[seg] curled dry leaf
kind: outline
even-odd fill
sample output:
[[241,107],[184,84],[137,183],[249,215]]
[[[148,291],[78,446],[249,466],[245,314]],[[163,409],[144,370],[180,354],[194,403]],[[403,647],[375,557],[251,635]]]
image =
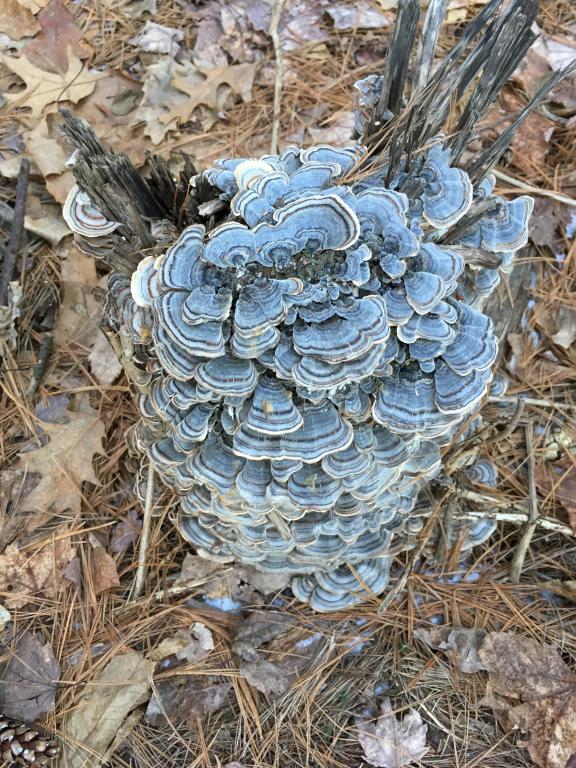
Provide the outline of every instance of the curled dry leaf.
[[20,550],[17,544],[10,544],[6,549],[4,554],[0,555],[0,591],[3,595],[3,600],[8,608],[19,608],[26,604],[35,596],[53,597],[58,589],[63,571],[68,563],[74,557],[74,549],[70,544],[69,537],[48,542],[43,546],[33,550]]
[[375,722],[360,718],[356,718],[356,724],[359,732],[358,737],[364,751],[364,756],[369,764],[378,768],[402,768],[422,759],[428,750],[426,744],[427,726],[422,720],[418,712],[412,710],[400,721],[394,714],[390,699],[385,699],[381,706],[381,714]]
[[51,645],[43,642],[39,637],[25,630],[18,638],[14,648],[8,651],[9,657],[0,680],[0,697],[2,701],[2,712],[5,716],[32,722],[39,719],[51,711],[54,704],[60,673],[60,667]]
[[414,636],[422,641],[432,648],[444,651],[453,667],[465,673],[472,673],[486,670],[478,655],[479,650],[486,636],[486,631],[478,628],[468,629],[464,628],[434,627],[430,629],[415,629]]
[[151,686],[150,682],[154,664],[135,651],[114,657],[90,682],[81,695],[78,703],[64,724],[63,730],[66,746],[63,764],[70,768],[84,768],[88,765],[93,768],[101,763],[97,756],[103,756],[126,718],[133,709],[148,700]]
[[528,748],[533,761],[542,768],[566,768],[576,753],[576,677],[554,647],[547,644],[541,644],[529,637],[520,637],[512,633],[503,632],[489,634],[478,654],[490,675],[484,703],[497,708],[507,710],[511,725],[529,733]]

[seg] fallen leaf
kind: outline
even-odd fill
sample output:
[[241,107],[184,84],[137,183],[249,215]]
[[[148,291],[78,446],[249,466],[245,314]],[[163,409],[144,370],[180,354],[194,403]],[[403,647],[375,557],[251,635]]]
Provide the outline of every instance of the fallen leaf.
[[[88,482],[98,485],[99,481],[94,472],[93,459],[95,455],[104,453],[102,442],[106,433],[104,425],[97,413],[90,414],[70,411],[68,423],[53,424],[43,421],[40,426],[50,441],[43,446],[30,451],[20,453],[17,468],[41,475],[40,483],[21,501],[21,512],[32,511],[39,513],[43,518],[66,511],[79,514],[82,496],[82,482]],[[38,524],[37,517],[32,519]]]
[[346,30],[376,28],[382,28],[391,25],[391,19],[379,11],[370,3],[365,0],[360,0],[354,5],[341,5],[330,7],[326,10],[333,22],[336,29],[341,30]]
[[342,146],[349,145],[352,139],[354,128],[355,118],[353,112],[345,112],[339,114],[336,119],[332,119],[326,127],[320,128],[309,126],[308,131],[314,144],[329,144],[337,146]]
[[175,73],[185,73],[190,65],[179,65],[168,56],[153,64],[149,65],[146,70],[142,85],[142,100],[133,117],[132,125],[142,122],[146,125],[145,134],[151,138],[153,144],[157,145],[162,141],[169,130],[174,127],[178,118],[180,108],[184,109],[188,98],[182,91],[176,89],[171,83]]
[[362,718],[356,718],[356,725],[359,731],[358,738],[364,750],[364,757],[370,764],[379,768],[402,768],[422,759],[428,750],[426,745],[427,725],[423,722],[419,713],[412,709],[402,720],[397,719],[393,712],[390,699],[386,698],[382,703],[380,715],[375,723]]
[[105,387],[110,386],[118,377],[122,371],[122,366],[118,360],[115,353],[108,340],[102,331],[98,330],[95,341],[89,356],[89,361],[91,370],[95,378],[99,384]]
[[536,198],[533,212],[530,218],[529,225],[529,230],[530,238],[535,244],[553,249],[561,240],[558,229],[560,224],[564,219],[562,208],[558,203],[552,200],[544,198]]
[[62,218],[61,213],[60,206],[54,205],[43,205],[42,208],[45,215],[39,217],[25,216],[24,223],[26,230],[33,233],[46,240],[53,246],[57,246],[66,236],[72,233]]
[[576,467],[568,455],[564,461],[540,463],[535,467],[535,478],[537,486],[546,496],[550,495],[566,509],[572,527],[576,532]]
[[108,550],[114,554],[118,554],[123,552],[136,542],[139,537],[142,526],[142,522],[135,510],[130,510],[126,518],[114,526]]
[[189,728],[194,728],[196,719],[203,718],[222,707],[231,688],[231,683],[222,681],[218,676],[196,675],[179,675],[156,682],[153,695],[146,710],[146,719],[152,726],[161,726],[166,724],[166,717],[173,723],[185,722]]
[[21,40],[23,37],[36,35],[40,31],[41,27],[31,11],[22,6],[17,0],[2,0],[0,7],[0,30],[14,40]]
[[[292,616],[268,611],[253,611],[248,619],[240,628],[236,636],[233,648],[234,653],[239,657],[238,670],[251,686],[265,694],[275,696],[280,695],[293,686],[300,675],[306,670],[324,639],[319,633],[303,640],[295,642],[292,636],[286,632],[295,624]],[[266,650],[258,650],[260,646],[271,641]]]
[[92,125],[101,140],[113,151],[122,152],[129,146],[132,161],[139,164],[144,161],[146,146],[142,136],[136,137],[133,127],[134,117],[132,113],[121,114],[115,111],[114,104],[117,98],[128,91],[133,94],[134,109],[142,98],[142,87],[140,83],[130,78],[122,72],[108,70],[101,73],[103,75],[96,81],[94,90],[89,98],[83,100],[74,110],[76,116],[84,118]]
[[[550,140],[554,131],[554,124],[547,118],[533,111],[523,122],[516,131],[510,146],[514,165],[520,170],[529,175],[534,173],[534,170],[544,166]],[[520,111],[523,107],[525,102],[512,91],[506,90],[501,93],[500,101],[508,114],[513,115]]]
[[199,622],[195,622],[188,630],[179,630],[173,638],[167,638],[161,642],[151,655],[152,660],[159,661],[173,654],[180,661],[188,663],[199,660],[207,655],[210,651],[214,649],[214,640],[211,632],[206,626]]
[[414,631],[414,636],[422,641],[432,648],[444,651],[453,667],[465,673],[471,673],[486,670],[478,655],[479,650],[486,635],[486,630],[473,628],[472,629],[458,628],[452,629],[448,627],[434,627],[430,630],[419,628]]
[[0,633],[4,631],[8,623],[12,621],[12,617],[9,611],[0,603]]
[[544,58],[554,70],[561,70],[576,60],[576,45],[553,38],[537,28],[538,36],[531,49]]
[[37,14],[40,10],[46,6],[48,0],[18,0],[19,4],[24,8],[31,11],[33,14]]
[[68,768],[84,768],[89,765],[93,768],[101,763],[97,756],[103,756],[126,718],[133,709],[147,701],[150,695],[151,681],[154,664],[135,651],[114,657],[100,673],[90,679],[90,683],[79,698],[79,703],[65,721],[62,729],[65,743],[65,753],[63,763]]
[[5,56],[1,59],[7,67],[25,82],[26,86],[25,90],[14,93],[5,93],[4,98],[16,107],[29,109],[31,118],[39,118],[44,108],[49,104],[64,101],[77,102],[91,94],[100,75],[91,73],[85,70],[81,60],[69,51],[67,70],[63,73],[51,73],[38,68],[25,57],[17,58]]
[[94,592],[96,596],[112,588],[120,586],[120,581],[114,559],[110,556],[102,546],[98,546],[93,548],[91,555],[92,581]]
[[63,203],[69,191],[75,183],[74,177],[71,171],[67,169],[65,164],[70,152],[65,147],[59,127],[54,124],[51,119],[52,115],[37,122],[32,130],[22,133],[27,152],[45,178],[48,191],[59,203]]
[[90,47],[82,41],[82,33],[78,27],[75,18],[61,0],[50,0],[46,7],[41,10],[37,17],[41,27],[41,33],[27,44],[23,50],[23,55],[34,65],[43,70],[54,73],[67,73],[69,68],[68,59],[70,50],[79,59],[87,58],[92,52]]
[[53,708],[60,676],[60,667],[49,642],[43,643],[40,638],[25,630],[18,638],[14,649],[9,652],[9,657],[0,679],[0,695],[3,715],[28,722],[33,722],[45,716]]
[[102,311],[101,304],[95,295],[98,283],[94,259],[81,253],[77,247],[73,245],[61,251],[61,296],[59,310],[54,329],[54,340],[56,347],[66,347],[76,343],[89,348],[95,340]]
[[511,726],[523,729],[529,733],[528,749],[533,760],[542,768],[566,768],[568,762],[576,752],[576,677],[552,645],[541,644],[529,637],[522,637],[510,632],[499,632],[488,635],[479,653],[481,659],[490,675],[484,704],[508,711]]
[[33,598],[42,595],[48,598],[53,598],[58,589],[60,577],[69,561],[73,558],[75,549],[71,546],[68,536],[47,543],[43,546],[31,551],[19,549],[18,545],[14,543],[7,546],[4,554],[0,555],[0,591],[3,595],[2,599],[8,608],[19,608],[27,604]]
[[223,107],[230,89],[246,102],[251,100],[252,90],[256,69],[256,64],[241,64],[209,69],[189,66],[185,76],[177,75],[172,80],[173,87],[187,94],[189,98],[179,106],[177,111],[173,109],[169,118],[171,122],[176,115],[178,120],[184,122],[188,120],[197,107],[204,106],[216,112],[220,111]]
[[158,24],[149,20],[147,20],[144,26],[136,36],[128,40],[130,44],[145,52],[169,54],[174,57],[176,56],[180,48],[180,44],[184,38],[184,33],[180,30]]
[[561,304],[554,307],[553,311],[540,312],[537,316],[538,320],[538,324],[546,335],[556,344],[566,349],[570,348],[576,339],[576,311],[569,306]]

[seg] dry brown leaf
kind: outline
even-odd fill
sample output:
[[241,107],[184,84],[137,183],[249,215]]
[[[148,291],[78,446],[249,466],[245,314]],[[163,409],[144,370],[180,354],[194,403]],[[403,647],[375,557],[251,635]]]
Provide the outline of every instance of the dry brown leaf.
[[26,604],[34,597],[40,595],[50,598],[54,596],[58,588],[61,576],[67,564],[74,556],[74,550],[68,537],[46,543],[43,547],[30,551],[20,550],[17,544],[9,544],[4,554],[0,555],[0,592],[4,603],[10,608],[19,608]]
[[57,347],[64,347],[73,344],[78,344],[89,347],[94,343],[101,315],[101,303],[94,294],[98,283],[94,259],[81,253],[73,244],[70,248],[61,252],[61,297],[59,311],[54,330],[54,340]]
[[131,160],[136,163],[144,162],[146,143],[142,137],[137,138],[131,126],[134,121],[134,115],[132,111],[122,114],[116,113],[114,105],[116,100],[123,94],[128,92],[134,95],[134,108],[139,101],[142,88],[141,84],[131,79],[123,73],[108,70],[102,73],[102,77],[96,81],[95,88],[89,98],[82,101],[74,110],[76,115],[85,119],[93,126],[100,139],[114,151],[119,152],[125,151],[129,147]]
[[189,663],[193,661],[197,661],[206,656],[209,652],[215,648],[214,641],[211,631],[204,625],[200,622],[196,622],[187,630],[179,630],[173,638],[168,638],[162,641],[154,650],[151,655],[152,660],[158,661],[172,655],[176,656],[177,660]]
[[379,768],[402,768],[422,759],[428,750],[426,745],[427,725],[423,722],[419,713],[412,709],[402,720],[397,719],[393,711],[390,699],[386,698],[381,704],[381,714],[376,721],[369,721],[363,718],[356,718],[356,724],[359,729],[358,738],[364,750],[364,756],[368,763]]
[[43,643],[40,637],[26,631],[19,636],[14,649],[9,652],[9,659],[3,670],[0,682],[0,697],[2,701],[2,713],[7,716],[30,722],[40,719],[52,710],[57,692],[60,675],[60,667],[50,643]]
[[72,233],[61,216],[61,211],[60,206],[53,204],[42,206],[43,215],[38,217],[26,216],[24,224],[26,229],[51,243],[53,246],[57,246],[65,237]]
[[40,120],[32,130],[22,133],[27,152],[35,163],[39,170],[45,178],[48,191],[59,203],[63,203],[69,191],[75,183],[73,173],[66,168],[65,164],[70,152],[65,148],[62,135],[58,127],[54,125],[49,116]]
[[51,73],[37,67],[24,56],[17,58],[5,56],[1,59],[7,67],[25,82],[26,86],[25,90],[14,93],[4,93],[4,98],[16,107],[29,108],[31,117],[39,118],[44,108],[48,105],[56,102],[69,101],[75,103],[91,94],[100,75],[91,73],[85,69],[81,61],[69,49],[68,54],[68,67],[65,72]]
[[139,537],[142,526],[142,521],[138,516],[137,510],[130,510],[126,518],[114,526],[109,546],[108,548],[111,553],[118,554],[124,552],[127,548],[135,543]]
[[32,36],[36,34],[40,31],[41,27],[31,11],[22,6],[17,0],[2,0],[0,7],[0,30],[9,37],[14,40],[19,40],[27,36]]
[[82,42],[82,34],[77,25],[74,17],[61,0],[51,0],[36,17],[41,26],[41,32],[36,38],[27,44],[23,50],[23,55],[34,65],[48,72],[65,74],[68,70],[68,62],[69,50],[80,59],[87,58],[92,52],[89,46]]
[[184,38],[184,33],[180,30],[158,24],[149,20],[147,20],[144,26],[135,37],[131,38],[128,42],[142,51],[154,53],[169,54],[174,57],[176,56],[180,48],[180,44]]
[[[222,86],[227,86],[246,102],[251,101],[252,89],[257,65],[249,63],[209,69],[190,67],[186,77],[176,75],[172,81],[172,85],[178,90],[188,94],[189,98],[182,104],[177,113],[179,119],[184,122],[190,118],[194,110],[201,105],[216,111],[221,110],[228,94]],[[172,109],[172,115],[176,114]]]
[[537,486],[545,495],[549,494],[565,508],[568,514],[571,526],[576,532],[576,467],[570,457],[566,457],[563,461],[544,463],[536,466],[535,475]]
[[[514,165],[529,176],[544,166],[550,140],[554,131],[554,124],[547,118],[533,111],[523,122],[516,131],[511,145],[512,155]],[[511,91],[504,91],[501,95],[501,101],[508,113],[512,115],[520,111],[524,106],[525,102]]]
[[93,768],[101,763],[96,756],[104,754],[127,716],[136,707],[148,700],[150,693],[150,683],[154,664],[135,651],[114,657],[99,674],[92,678],[80,698],[78,704],[65,722],[63,729],[66,744],[63,764],[70,768],[86,768],[87,764]]
[[95,378],[99,384],[105,387],[110,386],[118,377],[122,371],[122,366],[118,360],[115,353],[108,340],[102,331],[98,329],[92,350],[89,356],[89,361],[91,370]]
[[576,751],[576,677],[553,646],[546,644],[541,644],[529,637],[519,637],[513,633],[501,632],[489,634],[480,650],[480,657],[490,675],[485,703],[508,711],[511,725],[527,731],[529,735],[528,748],[532,758],[540,768],[565,768]]
[[96,596],[112,588],[120,586],[120,581],[114,559],[110,556],[102,546],[95,546],[91,553],[91,559],[92,581],[94,592]]
[[163,140],[168,130],[175,126],[179,115],[179,110],[184,108],[188,98],[184,93],[171,85],[174,74],[187,72],[191,64],[181,65],[169,57],[165,57],[154,64],[148,66],[143,80],[142,93],[142,100],[134,115],[132,125],[143,122],[146,126],[145,134],[151,138],[153,144],[157,145]]
[[34,14],[36,14],[43,8],[48,4],[48,0],[18,0],[19,4],[24,8],[30,11]]
[[[99,483],[94,471],[93,458],[96,454],[104,454],[102,443],[106,433],[104,425],[97,413],[84,413],[68,411],[69,420],[66,424],[41,422],[40,426],[50,441],[41,447],[19,455],[18,467],[41,476],[40,482],[21,503],[21,511],[35,511],[43,518],[68,511],[76,514],[80,512],[83,482]],[[30,522],[39,523],[37,514]]]
[[[306,670],[321,644],[325,642],[320,634],[296,642],[288,632],[294,623],[293,617],[271,611],[253,611],[247,621],[241,625],[234,642],[233,651],[239,658],[238,668],[240,673],[252,687],[265,694],[275,696],[280,695],[290,688],[301,674]],[[261,645],[272,641],[265,650],[258,650]]]
[[479,650],[486,635],[486,630],[475,628],[470,629],[442,627],[433,627],[429,630],[425,629],[418,629],[414,630],[414,636],[424,642],[432,648],[444,651],[453,667],[465,673],[471,673],[486,670],[478,655]]
[[232,685],[216,675],[179,675],[158,681],[154,687],[155,691],[149,703],[146,713],[146,721],[155,726],[161,726],[166,724],[166,716],[173,723],[187,722],[188,727],[193,728],[198,717],[202,718],[222,707]]

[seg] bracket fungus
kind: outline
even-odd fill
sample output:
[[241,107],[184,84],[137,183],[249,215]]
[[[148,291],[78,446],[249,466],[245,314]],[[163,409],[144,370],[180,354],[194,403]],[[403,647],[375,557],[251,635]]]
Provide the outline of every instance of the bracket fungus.
[[[222,562],[238,560],[262,570],[291,573],[293,593],[320,612],[343,608],[386,590],[393,553],[413,544],[431,509],[421,491],[442,474],[442,450],[464,431],[491,385],[498,346],[491,319],[482,312],[482,301],[511,267],[516,251],[526,243],[532,200],[524,196],[509,201],[495,195],[490,168],[499,155],[495,149],[462,164],[462,152],[473,130],[470,111],[481,117],[496,96],[502,79],[494,73],[495,49],[516,33],[519,50],[511,56],[511,72],[532,38],[533,0],[513,0],[503,9],[492,0],[433,74],[416,78],[426,89],[407,93],[417,80],[407,75],[403,46],[411,47],[417,31],[411,26],[392,37],[387,74],[358,82],[357,145],[289,147],[277,155],[217,160],[209,170],[186,179],[185,197],[173,181],[173,198],[181,207],[171,215],[149,180],[143,180],[137,205],[148,219],[185,223],[174,242],[159,241],[155,254],[143,257],[129,275],[114,274],[109,283],[108,316],[111,328],[131,335],[135,362],[150,378],[138,397],[143,418],[135,433],[162,480],[181,497],[177,523],[181,533],[202,556]],[[79,213],[87,211],[120,251],[126,241],[138,242],[138,228],[110,223],[118,213],[93,186],[94,201],[75,190],[65,210],[71,228],[89,237]],[[442,132],[453,94],[471,93],[457,131],[449,136]],[[491,535],[492,522],[479,520],[465,530],[465,548]],[[471,481],[493,484],[494,468],[484,461],[466,470]],[[69,118],[68,134],[82,150],[77,123]],[[466,47],[486,25],[492,32]],[[82,157],[74,167],[82,180]],[[213,199],[210,217],[201,211]],[[443,5],[432,0],[430,14]],[[388,139],[378,132],[389,124]],[[402,9],[416,0],[401,0]]]

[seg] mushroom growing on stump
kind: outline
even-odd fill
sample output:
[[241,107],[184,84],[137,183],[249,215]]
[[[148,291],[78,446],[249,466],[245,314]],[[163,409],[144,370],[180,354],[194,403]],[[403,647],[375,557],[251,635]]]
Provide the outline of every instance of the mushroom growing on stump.
[[[431,509],[418,494],[443,472],[441,453],[476,410],[490,387],[498,346],[491,321],[482,311],[482,301],[511,267],[515,252],[526,243],[532,200],[524,195],[511,201],[495,196],[489,169],[509,144],[510,132],[486,152],[462,158],[477,119],[483,115],[533,39],[534,1],[514,0],[505,7],[491,0],[432,75],[423,76],[426,55],[416,56],[420,92],[406,69],[416,34],[417,1],[401,1],[386,74],[357,83],[359,144],[347,147],[295,147],[256,159],[221,159],[203,173],[176,182],[158,157],[147,180],[126,169],[126,159],[106,152],[84,123],[67,116],[67,133],[80,150],[75,167],[79,186],[107,220],[121,224],[105,228],[107,248],[81,230],[87,250],[106,257],[116,272],[108,281],[108,319],[112,330],[130,338],[133,365],[141,372],[138,441],[164,482],[180,496],[178,529],[200,555],[217,561],[249,563],[261,570],[291,574],[293,594],[320,612],[346,607],[387,589],[392,554],[411,546]],[[454,93],[462,98],[457,131],[448,138],[441,133]],[[431,2],[424,30],[425,42],[434,44],[442,2]],[[493,525],[482,520],[468,530],[467,547],[490,535]],[[493,483],[494,469],[485,461],[469,475]],[[154,251],[127,270],[128,252]],[[184,223],[184,229],[169,243],[170,231]],[[68,210],[87,201],[76,194]],[[152,228],[160,219],[173,223],[164,227]],[[118,202],[130,199],[128,214]]]

